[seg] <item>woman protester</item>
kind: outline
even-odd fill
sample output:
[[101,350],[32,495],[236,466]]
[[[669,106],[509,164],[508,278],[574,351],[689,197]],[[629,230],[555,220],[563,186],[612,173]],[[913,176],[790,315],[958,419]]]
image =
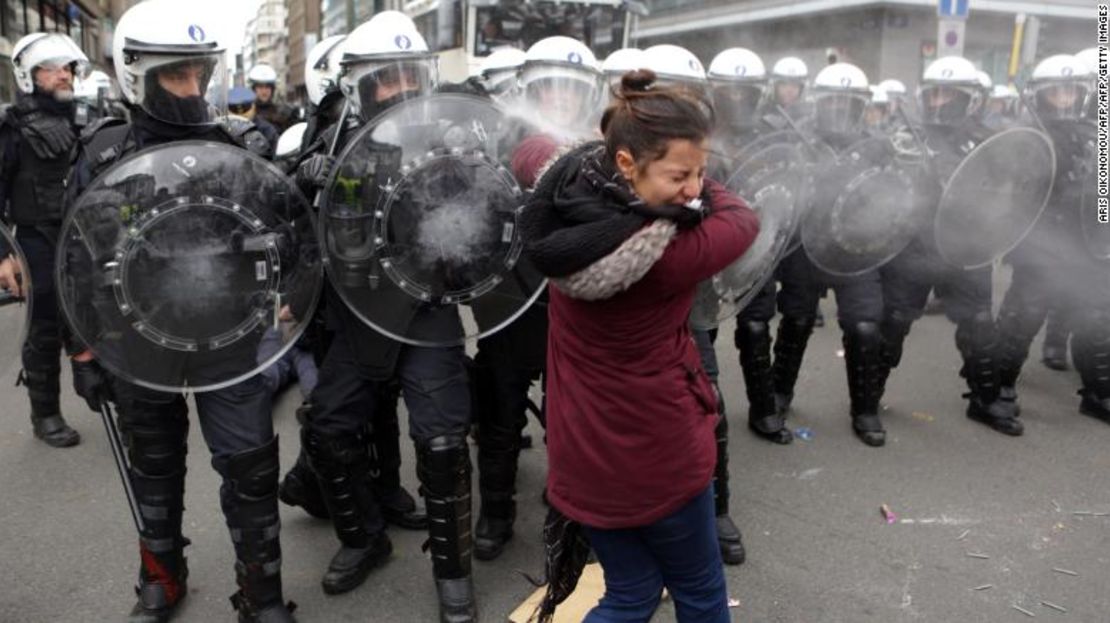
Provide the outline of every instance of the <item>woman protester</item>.
[[[549,589],[539,612],[541,621],[550,620],[556,605],[572,592],[591,545],[604,571],[607,592],[585,621],[649,621],[665,587],[672,593],[679,622],[715,623],[729,621],[722,561],[717,543],[711,480],[716,459],[717,401],[687,324],[697,284],[720,271],[746,251],[758,232],[758,218],[720,184],[704,178],[713,110],[701,94],[656,85],[654,72],[643,70],[627,73],[600,123],[605,140],[579,145],[543,171],[522,218],[525,252],[550,281],[547,405],[549,467],[547,497],[552,507],[545,529]],[[536,150],[523,150],[531,162],[514,162],[514,169],[539,167]]]

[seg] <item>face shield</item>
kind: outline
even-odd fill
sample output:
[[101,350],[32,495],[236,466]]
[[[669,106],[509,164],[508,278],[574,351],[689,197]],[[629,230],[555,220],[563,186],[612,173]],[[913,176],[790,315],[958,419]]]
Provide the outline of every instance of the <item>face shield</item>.
[[928,85],[921,89],[919,100],[923,123],[930,125],[958,125],[970,117],[974,112],[973,108],[979,86]]
[[814,103],[817,129],[822,132],[834,134],[854,134],[860,131],[864,113],[868,106],[870,98],[870,94],[848,92],[844,91],[816,91]]
[[228,73],[224,54],[220,52],[215,54],[168,57],[157,57],[143,75],[143,92],[139,106],[153,118],[172,124],[186,126],[197,126],[210,124],[227,113]]
[[1045,120],[1078,120],[1084,117],[1090,91],[1088,83],[1076,81],[1055,81],[1037,85],[1032,88],[1032,93],[1038,115]]
[[716,113],[718,119],[728,126],[737,127],[749,126],[755,123],[758,106],[764,94],[765,88],[762,84],[711,81],[711,89],[712,99]]
[[[27,92],[37,89],[53,93],[61,91],[72,95],[75,82],[85,77],[88,69],[88,59],[72,40],[63,35],[50,34],[35,41],[16,58],[16,68],[17,80],[23,88],[25,75]],[[46,77],[35,80],[34,75],[37,70],[57,75],[68,68],[72,73],[68,81],[53,79]],[[45,82],[51,85],[44,90],[40,85]]]
[[599,78],[596,74],[575,67],[534,65],[525,68],[522,77],[525,99],[538,118],[558,128],[579,128],[588,123],[595,115],[598,104]]
[[436,60],[434,56],[420,56],[410,55],[404,58],[386,59],[367,61],[356,61],[345,65],[340,82],[345,96],[362,119],[367,121],[399,102],[430,94],[434,91],[438,81]]

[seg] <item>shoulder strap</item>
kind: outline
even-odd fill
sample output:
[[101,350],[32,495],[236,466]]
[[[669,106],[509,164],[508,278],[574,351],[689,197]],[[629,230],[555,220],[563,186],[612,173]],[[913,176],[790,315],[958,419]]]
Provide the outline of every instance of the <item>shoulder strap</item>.
[[117,161],[130,150],[130,136],[131,124],[122,119],[113,117],[106,117],[98,120],[83,131],[79,138],[80,150],[90,168],[93,179]]

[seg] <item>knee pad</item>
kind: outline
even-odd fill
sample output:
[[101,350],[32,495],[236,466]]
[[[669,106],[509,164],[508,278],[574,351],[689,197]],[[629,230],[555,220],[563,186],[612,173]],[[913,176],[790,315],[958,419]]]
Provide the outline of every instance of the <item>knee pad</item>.
[[278,439],[276,435],[266,444],[236,453],[227,459],[225,479],[232,484],[233,493],[238,499],[253,501],[277,495],[279,476]]
[[184,470],[189,424],[187,418],[167,418],[162,421],[145,422],[141,424],[128,426],[124,430],[128,444],[128,452],[132,468],[145,476],[154,478],[173,476]]

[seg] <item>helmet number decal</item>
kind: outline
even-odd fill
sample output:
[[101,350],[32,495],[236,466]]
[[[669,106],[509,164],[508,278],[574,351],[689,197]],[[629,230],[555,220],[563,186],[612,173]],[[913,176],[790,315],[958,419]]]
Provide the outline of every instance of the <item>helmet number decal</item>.
[[568,62],[575,64],[582,64],[583,60],[581,55],[577,51],[572,51],[568,53],[567,58]]
[[408,50],[412,47],[412,43],[411,39],[407,36],[403,34],[399,34],[394,38],[394,42],[397,48],[401,50]]
[[206,34],[203,28],[197,24],[189,25],[188,31],[188,35],[191,40],[198,43],[204,42],[206,38]]

